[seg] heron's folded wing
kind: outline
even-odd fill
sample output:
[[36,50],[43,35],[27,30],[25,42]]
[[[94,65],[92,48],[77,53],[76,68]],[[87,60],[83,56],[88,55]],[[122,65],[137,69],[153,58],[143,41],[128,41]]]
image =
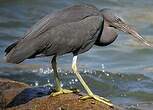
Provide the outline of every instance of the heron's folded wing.
[[73,22],[60,25],[50,30],[45,33],[44,34],[44,41],[47,40],[43,45],[48,44],[47,48],[45,53],[49,55],[54,54],[63,54],[71,52],[73,52],[81,50],[82,51],[78,53],[80,53],[84,52],[91,48],[94,43],[96,40],[98,36],[99,35],[97,35],[102,26],[102,24],[103,18],[100,16],[91,16],[77,22]]
[[81,20],[85,18],[86,17],[94,15],[98,15],[99,14],[99,10],[95,7],[91,5],[76,5],[69,7],[57,12],[50,14],[46,16],[39,21],[31,28],[26,32],[28,33],[25,33],[25,38],[28,39],[32,39],[38,36],[42,33],[46,31],[51,28],[55,27],[59,25],[71,22],[76,22]]
[[90,16],[80,21],[76,22],[67,23],[57,26],[46,31],[34,39],[22,39],[16,46],[16,47],[11,50],[6,56],[7,63],[8,62],[15,63],[19,63],[25,60],[26,59],[33,57],[40,54],[50,55],[59,54],[63,54],[76,51],[80,48],[84,47],[83,51],[81,52],[88,50],[89,48],[89,46],[87,50],[85,47],[87,47],[90,42],[88,41],[92,41],[92,39],[96,40],[93,36],[98,30],[100,28],[103,18],[100,16]]
[[[30,40],[34,39],[39,36],[43,33],[50,29],[59,25],[64,24],[70,22],[76,22],[81,20],[85,18],[93,15],[97,15],[99,14],[99,10],[95,7],[93,5],[89,5],[85,4],[87,5],[83,4],[85,5],[75,5],[64,9],[60,11],[54,12],[56,13],[49,14],[43,18],[39,21],[32,27],[26,32],[23,39],[32,39]],[[6,52],[6,56],[17,44],[17,43],[22,41],[21,39],[16,42],[8,46],[5,51]]]

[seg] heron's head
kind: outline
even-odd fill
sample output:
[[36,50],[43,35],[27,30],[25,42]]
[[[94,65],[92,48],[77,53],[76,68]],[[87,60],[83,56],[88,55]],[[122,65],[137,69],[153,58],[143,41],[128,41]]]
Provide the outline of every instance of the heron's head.
[[113,27],[118,30],[124,32],[131,34],[131,35],[139,41],[146,45],[150,47],[153,47],[153,45],[149,43],[148,44],[148,40],[147,42],[140,34],[139,35],[137,31],[130,26],[120,17],[116,15],[113,11],[113,10],[106,8],[105,8],[101,10],[100,11],[104,19],[104,22],[107,22],[108,26]]

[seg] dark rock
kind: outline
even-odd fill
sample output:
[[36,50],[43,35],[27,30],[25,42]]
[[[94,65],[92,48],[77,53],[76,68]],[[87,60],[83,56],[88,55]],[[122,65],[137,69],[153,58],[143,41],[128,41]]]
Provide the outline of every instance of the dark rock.
[[53,97],[49,95],[52,91],[53,90],[49,88],[51,87],[31,87],[26,84],[18,82],[0,78],[0,110],[119,110],[119,108],[117,107],[113,107],[113,108],[106,105],[93,99],[84,100],[80,100],[80,96],[82,96],[82,94],[78,93],[65,94],[56,96]]
[[15,96],[9,104],[7,104],[7,107],[11,107],[16,106],[27,103],[28,102],[35,98],[41,97],[44,96],[49,95],[52,91],[49,86],[45,86],[47,87],[41,87],[27,88],[25,89],[20,93]]

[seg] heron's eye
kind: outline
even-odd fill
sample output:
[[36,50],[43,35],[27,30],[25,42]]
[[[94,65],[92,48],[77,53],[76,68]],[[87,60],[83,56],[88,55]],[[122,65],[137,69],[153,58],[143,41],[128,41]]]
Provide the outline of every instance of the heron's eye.
[[121,21],[121,19],[117,17],[115,19],[116,23],[117,22]]
[[123,20],[122,19],[117,17],[116,20],[116,22],[121,23]]

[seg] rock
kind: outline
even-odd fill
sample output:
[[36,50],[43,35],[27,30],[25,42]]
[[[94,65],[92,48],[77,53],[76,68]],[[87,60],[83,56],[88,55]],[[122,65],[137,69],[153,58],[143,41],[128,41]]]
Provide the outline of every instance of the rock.
[[31,87],[29,85],[22,83],[21,83],[14,81],[6,79],[4,79],[0,78],[0,109],[4,109],[7,104],[19,93],[26,88]]
[[50,87],[31,87],[26,84],[18,82],[0,78],[0,110],[119,110],[119,108],[117,107],[112,108],[100,102],[93,100],[95,99],[81,100],[79,99],[82,94],[78,93],[65,94],[52,97],[48,95],[52,92],[52,88],[51,90]]
[[13,100],[7,104],[7,107],[11,107],[16,106],[27,103],[28,102],[35,98],[42,97],[50,94],[52,91],[49,86],[45,86],[47,87],[40,87],[26,88],[23,90],[13,98]]
[[39,98],[37,98],[23,105],[17,106],[18,107],[13,107],[7,110],[116,110],[114,109],[109,107],[99,102],[93,100],[93,99],[82,101],[84,100],[79,100],[79,98],[80,96],[76,94],[62,94],[64,95],[59,95],[54,97],[48,96],[43,97]]
[[30,86],[24,83],[19,82],[6,79],[4,79],[0,78],[0,91],[11,89],[14,89],[17,88],[15,89],[22,88],[30,87]]

